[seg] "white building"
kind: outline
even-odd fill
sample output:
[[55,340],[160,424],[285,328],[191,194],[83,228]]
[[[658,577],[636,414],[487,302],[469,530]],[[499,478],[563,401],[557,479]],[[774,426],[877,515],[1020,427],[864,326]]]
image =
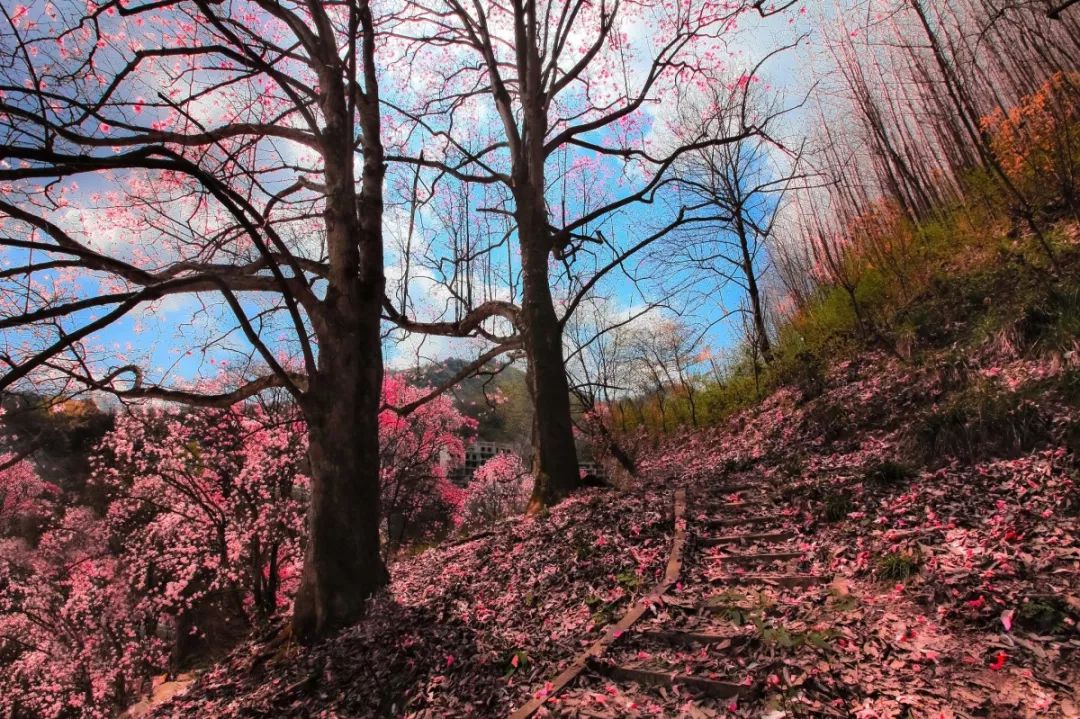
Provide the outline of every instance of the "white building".
[[[470,481],[475,470],[497,454],[521,454],[518,446],[480,440],[467,447],[465,453],[465,461],[463,466],[449,470],[448,476],[451,481],[460,486],[465,486]],[[591,462],[582,461],[578,463],[583,474],[592,474],[600,478],[605,478],[604,468],[600,464]],[[443,452],[440,457],[440,465],[446,468],[450,464],[450,459],[447,453]],[[526,467],[530,466],[526,459]]]

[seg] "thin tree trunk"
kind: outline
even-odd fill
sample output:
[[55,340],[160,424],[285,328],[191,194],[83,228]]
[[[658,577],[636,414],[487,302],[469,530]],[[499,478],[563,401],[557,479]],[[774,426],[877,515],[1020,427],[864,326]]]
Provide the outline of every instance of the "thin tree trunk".
[[929,22],[920,0],[911,0],[911,5],[919,20],[943,79],[947,93],[952,101],[965,129],[978,150],[984,165],[996,175],[1002,185],[1018,202],[1021,214],[1038,241],[1051,266],[1052,274],[1058,275],[1060,267],[1056,254],[1046,238],[1036,219],[1036,210],[1029,201],[1010,179],[993,153],[986,138],[979,128],[977,115],[964,93],[963,88],[944,55],[939,41]]
[[749,240],[741,206],[735,218],[742,262],[742,268],[746,281],[747,294],[750,300],[755,334],[755,342],[764,362],[768,365],[772,360],[772,348],[768,335],[764,315],[764,311],[749,245]]

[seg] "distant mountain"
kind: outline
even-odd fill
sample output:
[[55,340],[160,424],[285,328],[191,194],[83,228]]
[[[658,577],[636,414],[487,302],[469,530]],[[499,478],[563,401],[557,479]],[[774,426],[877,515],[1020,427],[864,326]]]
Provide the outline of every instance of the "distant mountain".
[[0,402],[4,412],[4,429],[8,434],[0,438],[0,452],[7,450],[17,454],[23,451],[31,451],[34,462],[42,478],[59,486],[67,492],[82,492],[89,474],[88,460],[92,449],[112,427],[112,416],[100,409],[91,400],[70,400],[53,406],[40,397],[27,393],[7,393]]
[[[529,400],[524,371],[515,366],[510,366],[497,373],[481,374],[464,380],[449,392],[459,410],[479,422],[478,437],[491,442],[519,445],[526,445],[530,440],[532,416],[531,404]],[[437,386],[449,380],[467,364],[468,360],[457,358],[451,358],[446,360],[403,371],[412,383],[422,386]],[[489,367],[492,373],[501,365],[493,365]]]

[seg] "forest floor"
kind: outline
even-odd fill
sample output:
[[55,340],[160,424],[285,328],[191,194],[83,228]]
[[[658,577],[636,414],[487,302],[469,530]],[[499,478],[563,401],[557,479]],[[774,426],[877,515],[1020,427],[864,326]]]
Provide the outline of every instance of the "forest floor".
[[[585,490],[544,515],[507,521],[477,540],[435,548],[394,564],[391,591],[373,602],[369,619],[313,649],[251,643],[203,674],[188,693],[156,708],[156,717],[502,717],[537,696],[550,695],[536,716],[597,717],[849,717],[870,718],[1080,717],[1080,472],[1076,404],[1080,391],[1080,355],[1030,359],[999,345],[958,361],[947,352],[914,364],[875,354],[835,366],[816,383],[783,389],[722,427],[681,434],[647,449],[642,481],[622,491]],[[674,542],[673,494],[686,491],[686,545],[679,579],[566,688],[555,693],[551,680],[660,582]]]

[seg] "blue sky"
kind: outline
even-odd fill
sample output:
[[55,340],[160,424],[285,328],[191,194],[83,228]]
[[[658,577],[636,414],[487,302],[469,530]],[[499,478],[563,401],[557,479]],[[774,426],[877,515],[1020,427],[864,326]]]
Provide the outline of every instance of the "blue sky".
[[[209,297],[189,296],[161,301],[152,311],[140,311],[96,334],[94,344],[107,351],[114,350],[139,360],[156,380],[159,371],[168,373],[171,379],[182,381],[215,375],[222,361],[234,364],[249,351],[244,342],[230,337],[207,352],[187,350],[201,344],[197,339],[212,334],[224,313]],[[750,67],[765,53],[778,44],[789,42],[802,22],[792,25],[787,15],[746,26],[735,39],[737,56],[732,67]],[[715,348],[731,347],[741,332],[736,321],[719,322],[723,310],[738,305],[737,288],[719,289],[719,295],[695,308],[694,320],[710,328],[706,343]],[[606,236],[624,238],[623,246],[634,238],[666,223],[673,210],[642,205],[628,207],[599,224]],[[655,296],[618,273],[612,273],[598,290],[624,312],[634,312]],[[797,52],[789,52],[772,59],[762,72],[763,83],[792,97],[799,86]],[[425,339],[421,354],[426,360],[475,353],[476,343]],[[415,361],[418,345],[415,341],[402,345],[388,343],[387,361],[400,367]],[[615,167],[609,165],[610,172],[600,178],[595,192],[615,195],[625,191],[626,180]],[[98,189],[92,176],[79,177],[80,192],[85,198]],[[402,216],[388,214],[388,234],[399,231]],[[153,237],[116,237],[133,245],[143,242],[153,242]],[[421,284],[412,290],[421,296],[432,289]],[[44,3],[31,3],[31,13],[41,13]],[[253,313],[257,308],[257,300],[249,299],[244,304]],[[18,260],[18,254],[8,252],[5,259]],[[388,267],[388,274],[395,277],[396,268]],[[608,258],[601,255],[597,261],[603,264]],[[10,335],[6,339],[12,343],[16,338]],[[273,344],[275,331],[269,333]],[[93,314],[85,313],[80,320]]]

